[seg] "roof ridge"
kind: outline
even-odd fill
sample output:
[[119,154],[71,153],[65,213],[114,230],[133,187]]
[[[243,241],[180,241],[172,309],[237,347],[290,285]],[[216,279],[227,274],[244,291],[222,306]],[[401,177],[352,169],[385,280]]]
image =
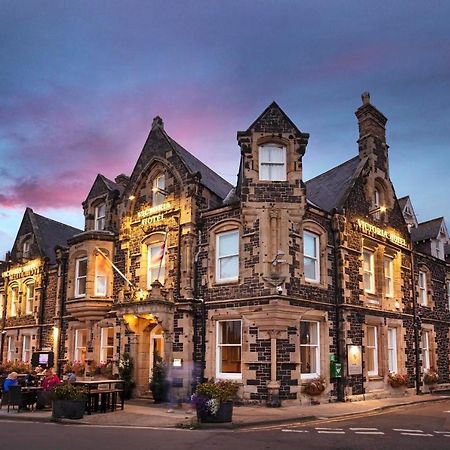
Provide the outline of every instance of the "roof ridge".
[[326,171],[321,173],[310,179],[304,182],[307,183],[316,179],[324,175],[328,174],[333,171],[347,164],[352,161],[353,161],[357,158],[359,158],[359,155],[357,155],[338,165],[331,168]]
[[442,216],[435,218],[427,220],[427,221],[422,222],[418,223],[418,227],[419,226],[423,224],[426,224],[431,222],[440,220],[440,221],[444,220],[444,217]]
[[44,216],[33,211],[33,213],[34,215],[49,221],[53,222],[57,224],[63,225],[63,226],[71,228],[76,230],[83,231],[78,228],[71,225],[69,225],[63,222],[58,221],[54,219]]

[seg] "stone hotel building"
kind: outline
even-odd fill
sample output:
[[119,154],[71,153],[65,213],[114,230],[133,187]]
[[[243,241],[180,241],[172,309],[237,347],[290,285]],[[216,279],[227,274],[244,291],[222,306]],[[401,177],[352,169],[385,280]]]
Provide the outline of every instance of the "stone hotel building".
[[145,145],[130,176],[120,175],[113,181],[99,174],[82,206],[85,219],[84,232],[50,220],[27,209],[11,252],[1,266],[1,359],[29,361],[33,350],[54,350],[59,369],[66,361],[81,361],[87,364],[117,362],[126,351],[135,362],[136,394],[146,396],[154,362],[161,356],[168,364],[173,398],[186,399],[198,381],[208,378],[236,380],[243,401],[307,403],[311,400],[304,387],[321,376],[327,388],[315,400],[323,402],[399,395],[389,382],[389,373],[406,375],[406,392],[427,392],[423,375],[434,370],[440,375],[436,389],[450,388],[450,251],[448,234],[443,217],[418,224],[410,197],[397,198],[389,173],[389,157],[385,131],[386,117],[372,105],[366,92],[356,113],[359,131],[355,157],[306,182],[303,178],[303,160],[309,137],[273,102],[246,130],[236,133],[240,159],[236,186],[232,186],[167,135],[161,118],[155,117]]

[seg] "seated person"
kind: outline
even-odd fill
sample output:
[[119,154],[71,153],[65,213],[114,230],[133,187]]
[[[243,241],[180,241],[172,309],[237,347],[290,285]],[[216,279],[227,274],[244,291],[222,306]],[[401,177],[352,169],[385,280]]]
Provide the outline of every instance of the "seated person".
[[43,389],[43,391],[38,392],[37,399],[36,409],[42,409],[46,407],[51,405],[51,392],[55,386],[61,383],[59,378],[53,371],[53,369],[49,369],[46,371],[46,375],[42,382],[41,386]]
[[[4,383],[3,388],[3,392],[7,395],[10,390],[11,386],[19,386],[18,379],[18,374],[15,372],[11,372],[8,376]],[[28,410],[28,405],[34,404],[34,394],[22,393],[21,400],[19,404],[19,410]]]
[[18,386],[18,376],[17,372],[11,372],[7,377],[3,385],[3,392],[6,393],[9,391],[10,386]]

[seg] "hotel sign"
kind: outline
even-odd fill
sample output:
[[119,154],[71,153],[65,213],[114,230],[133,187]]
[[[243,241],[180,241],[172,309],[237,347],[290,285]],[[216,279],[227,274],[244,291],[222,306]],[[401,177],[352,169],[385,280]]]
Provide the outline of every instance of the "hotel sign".
[[172,208],[170,202],[165,202],[160,205],[155,206],[146,208],[142,210],[137,213],[137,219],[134,223],[140,222],[141,226],[145,226],[160,222],[164,219],[164,213]]
[[5,278],[7,277],[11,279],[16,279],[21,278],[27,276],[37,275],[40,271],[41,265],[41,261],[38,259],[29,262],[22,266],[13,268],[9,270],[2,273],[2,277]]
[[390,241],[394,244],[407,248],[408,248],[408,244],[406,240],[397,234],[387,230],[368,223],[360,219],[357,219],[355,226],[359,231],[370,236],[376,237],[380,237]]

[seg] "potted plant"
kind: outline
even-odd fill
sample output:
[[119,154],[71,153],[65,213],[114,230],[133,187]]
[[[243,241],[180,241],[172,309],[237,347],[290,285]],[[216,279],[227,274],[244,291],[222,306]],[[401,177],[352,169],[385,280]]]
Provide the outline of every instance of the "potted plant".
[[198,422],[221,423],[232,421],[233,401],[237,394],[239,387],[237,383],[227,380],[212,381],[212,380],[207,382],[199,384],[191,398],[193,403],[196,407]]
[[407,386],[408,382],[408,378],[407,375],[404,375],[392,372],[388,374],[388,382],[392,388],[398,388],[403,386]]
[[53,418],[81,419],[83,417],[86,404],[86,392],[84,387],[76,386],[72,384],[60,384],[53,389],[52,394],[52,414]]
[[124,390],[123,394],[125,399],[131,399],[132,391],[135,386],[135,382],[133,380],[133,375],[134,363],[132,358],[129,353],[124,353],[121,357],[118,364],[119,375],[120,379],[124,381]]
[[302,389],[303,393],[304,393],[310,396],[318,396],[322,394],[325,390],[326,388],[326,383],[324,377],[321,376],[308,381],[308,382],[304,384]]
[[435,369],[431,368],[425,372],[423,378],[423,383],[429,387],[430,392],[433,392],[435,385],[438,381],[439,379],[439,375],[436,371]]
[[152,392],[155,403],[160,403],[168,400],[169,384],[167,380],[167,370],[166,366],[161,357],[157,356],[155,359],[155,363],[152,372],[152,376],[151,380],[149,384],[149,388]]

